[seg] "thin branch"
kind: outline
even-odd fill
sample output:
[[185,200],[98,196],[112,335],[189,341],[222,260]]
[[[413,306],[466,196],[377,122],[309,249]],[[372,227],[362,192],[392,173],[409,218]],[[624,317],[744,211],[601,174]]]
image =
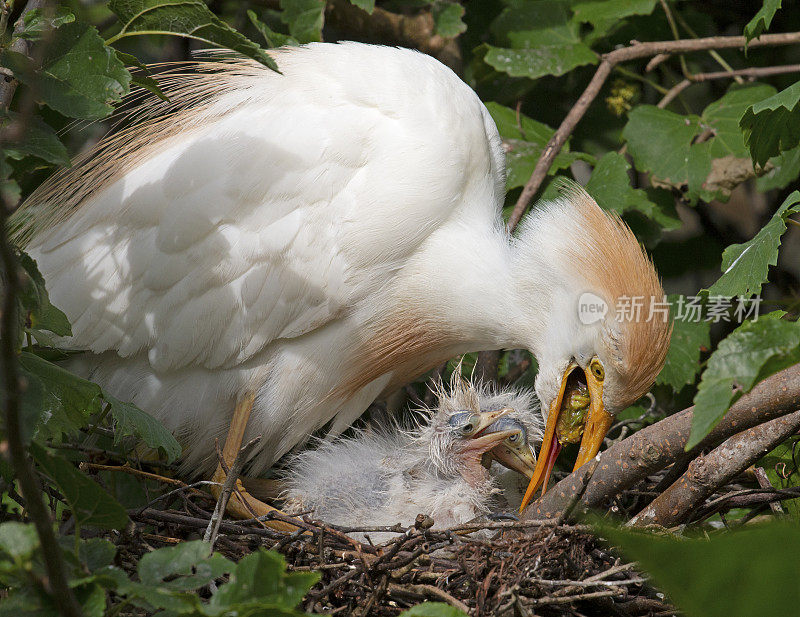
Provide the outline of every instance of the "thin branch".
[[[0,81],[0,109],[7,110],[10,105],[17,87],[18,83],[11,75],[6,75]],[[15,35],[20,33],[24,26],[24,18],[29,11],[37,9],[42,9],[46,4],[46,0],[29,0],[23,10],[15,25],[14,32]],[[15,38],[9,48],[10,51],[22,54],[27,56],[29,53],[29,41],[22,38]]]
[[[753,474],[759,485],[762,489],[770,489],[775,490],[763,467],[754,467]],[[782,515],[784,512],[779,500],[769,501],[770,508],[774,514]]]
[[[583,507],[593,507],[666,467],[682,454],[689,437],[694,407],[690,407],[643,429],[600,454],[600,463],[580,502]],[[800,406],[800,363],[768,377],[734,403],[723,418],[690,453],[694,457],[702,450],[715,447],[733,435],[760,424],[796,411]],[[572,486],[576,484],[583,472],[583,467],[563,479],[523,513],[523,519],[537,519],[556,518],[570,500]]]
[[656,106],[663,109],[676,97],[693,83],[698,83],[712,80],[739,77],[762,77],[781,74],[800,72],[800,64],[787,65],[764,67],[754,67],[736,70],[712,72],[695,74],[673,86]]
[[[544,180],[554,160],[599,92],[615,65],[632,60],[656,56],[660,54],[684,53],[714,49],[742,48],[745,44],[745,36],[722,36],[687,40],[637,43],[618,49],[603,55],[595,74],[586,88],[543,150],[529,179],[518,198],[508,222],[508,230],[513,231]],[[787,45],[800,42],[800,32],[763,35],[751,41],[749,45],[755,47]]]
[[800,410],[746,430],[732,437],[707,454],[692,461],[687,471],[677,481],[627,523],[632,526],[658,525],[665,527],[672,527],[685,521],[697,507],[717,490],[797,431],[800,427]]

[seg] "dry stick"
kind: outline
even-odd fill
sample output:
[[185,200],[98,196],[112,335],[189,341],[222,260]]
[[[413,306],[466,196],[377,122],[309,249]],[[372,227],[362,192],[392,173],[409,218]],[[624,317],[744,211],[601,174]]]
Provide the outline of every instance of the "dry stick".
[[[174,512],[149,509],[140,513],[138,509],[128,510],[128,515],[134,520],[151,523],[160,522],[174,524],[194,528],[207,528],[209,520],[205,518],[194,517]],[[247,527],[223,521],[220,525],[220,530],[226,533],[243,536],[248,535],[255,535],[273,540],[281,540],[289,536],[285,534],[268,529],[257,527]]]
[[[227,475],[223,484],[221,493],[205,532],[203,540],[210,543],[212,549],[219,530],[220,524],[225,512],[236,481],[243,468],[249,454],[253,449],[261,440],[261,436],[257,436],[240,449]],[[220,455],[220,461],[224,460]]]
[[676,97],[693,83],[697,83],[719,79],[731,78],[739,76],[754,77],[762,77],[781,74],[800,72],[800,64],[787,65],[764,67],[755,67],[729,71],[723,71],[703,73],[699,73],[681,81],[670,89],[656,106],[663,109]]
[[[742,36],[723,36],[686,40],[637,43],[604,54],[594,76],[541,153],[534,170],[519,196],[508,222],[508,231],[513,231],[544,180],[555,158],[599,92],[615,65],[624,62],[664,54],[744,47],[746,39]],[[790,44],[800,42],[800,32],[764,35],[750,42],[749,46],[773,46]]]
[[[593,507],[667,466],[683,453],[690,433],[693,411],[690,407],[641,430],[603,452],[598,466],[581,499],[582,507]],[[734,434],[773,419],[793,412],[800,408],[800,363],[772,375],[755,386],[750,393],[745,394],[734,403],[724,417],[692,451],[696,453],[704,449],[715,447]],[[576,483],[583,472],[583,467],[558,483],[523,513],[523,519],[535,519],[556,518],[569,501],[571,494],[568,488]]]
[[629,521],[628,525],[633,526],[657,525],[671,527],[684,522],[698,505],[713,494],[718,487],[725,484],[800,429],[800,410],[743,431],[732,437],[707,454],[692,461],[687,471],[669,488]]
[[447,592],[439,588],[432,585],[422,584],[406,584],[402,585],[391,583],[388,587],[388,594],[392,596],[409,595],[443,601],[468,614],[470,613],[470,607]]
[[[758,483],[761,488],[775,490],[775,489],[768,477],[763,467],[757,467],[752,471]],[[784,514],[784,511],[779,501],[770,501],[769,504],[770,508],[774,514]]]
[[[3,407],[6,437],[5,449],[20,486],[27,508],[27,513],[34,523],[41,545],[47,576],[44,587],[53,598],[57,610],[66,617],[82,617],[82,611],[69,585],[60,547],[53,531],[51,514],[44,503],[41,485],[30,464],[22,437],[19,414],[22,386],[18,372],[15,346],[18,332],[16,304],[20,281],[20,270],[6,233],[6,221],[10,206],[0,202],[0,258],[4,280],[4,298],[0,320],[0,363],[4,388]],[[2,79],[0,83],[0,110],[7,111],[17,86],[17,81]],[[15,33],[19,32],[23,26],[25,16],[29,11],[42,8],[46,3],[42,0],[28,0],[15,26]],[[9,49],[28,55],[28,42],[22,39],[16,39]]]

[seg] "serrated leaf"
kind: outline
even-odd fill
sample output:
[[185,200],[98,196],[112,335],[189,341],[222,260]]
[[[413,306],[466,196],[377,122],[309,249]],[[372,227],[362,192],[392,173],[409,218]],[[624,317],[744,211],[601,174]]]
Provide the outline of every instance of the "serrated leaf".
[[155,449],[161,449],[166,456],[169,463],[175,460],[181,455],[181,448],[174,436],[155,418],[132,404],[120,401],[107,393],[102,392],[103,399],[110,404],[110,412],[115,422],[114,431],[114,444],[118,445],[125,436],[131,435],[140,439],[149,447]]
[[575,20],[583,23],[602,24],[611,21],[616,21],[634,15],[649,15],[655,7],[656,0],[591,0],[577,3],[572,7]]
[[571,20],[569,4],[566,0],[544,0],[540,2],[522,3],[505,8],[492,25],[491,30],[505,47],[488,45],[484,61],[497,70],[515,77],[526,77],[534,79],[547,75],[562,75],[579,66],[598,63],[597,55],[580,39],[580,24]]
[[440,602],[423,602],[401,613],[398,617],[467,617],[466,613],[448,604]]
[[28,40],[39,40],[45,32],[59,27],[65,24],[74,22],[75,18],[73,14],[68,10],[62,7],[48,7],[47,10],[40,8],[35,8],[28,11],[24,16],[22,28],[19,32],[15,32],[14,36]]
[[193,591],[232,571],[236,565],[218,553],[210,554],[209,544],[200,540],[183,542],[173,547],[166,547],[145,554],[138,563],[137,570],[141,583],[148,586],[158,586],[177,591]]
[[629,121],[622,133],[628,144],[628,150],[639,170],[651,172],[653,185],[670,187],[683,191],[687,200],[693,203],[699,198],[707,201],[727,198],[734,187],[756,174],[748,159],[742,134],[737,125],[738,119],[750,105],[773,90],[770,86],[756,84],[742,87],[733,85],[723,97],[707,106],[701,116],[681,116],[670,111],[647,105],[639,105],[628,114]]
[[781,6],[781,0],[764,0],[763,4],[761,8],[751,21],[746,24],[743,32],[746,39],[747,43],[769,29],[772,20],[776,12]]
[[101,408],[101,391],[99,386],[78,377],[62,368],[28,352],[23,352],[18,356],[22,376],[29,380],[34,379],[39,381],[42,387],[42,420],[37,429],[37,434],[43,438],[50,437],[58,439],[62,434],[73,435],[81,428],[85,426],[90,416],[99,412]]
[[274,70],[278,70],[276,63],[263,49],[220,19],[200,0],[109,0],[108,7],[115,13],[122,23],[121,31],[110,39],[110,43],[127,36],[147,34],[170,34],[199,40],[209,44],[231,49],[257,61]]
[[[795,461],[795,455],[797,444],[797,438],[791,438],[790,440],[780,445],[757,463],[758,466],[762,466],[772,484],[777,488],[787,488],[799,486],[800,476]],[[800,520],[800,498],[781,501],[782,507],[791,515]]]
[[53,482],[63,496],[75,519],[77,525],[83,526],[87,525],[110,529],[123,529],[129,521],[126,511],[114,498],[86,475],[74,467],[72,463],[63,457],[52,455],[35,442],[29,447],[38,465]]
[[673,331],[669,348],[664,366],[656,379],[656,384],[669,385],[676,392],[682,389],[685,385],[693,383],[700,368],[699,361],[702,348],[708,349],[710,345],[710,322],[700,319],[675,319],[673,323]]
[[762,166],[771,158],[796,147],[800,142],[800,80],[784,90],[755,103],[744,112],[739,123],[745,137],[745,142],[755,163]]
[[113,111],[113,104],[120,101],[122,96],[128,93],[131,77],[112,49],[106,46],[95,28],[83,22],[74,22],[66,24],[55,30],[44,48],[44,56],[38,69],[27,56],[7,50],[0,51],[0,64],[11,69],[19,80],[34,88],[37,96],[49,106],[65,116],[93,120],[105,117]]
[[760,293],[763,283],[767,281],[769,266],[777,265],[777,257],[782,235],[786,230],[786,218],[800,210],[797,205],[800,201],[800,190],[790,194],[765,226],[749,242],[728,246],[722,254],[722,275],[709,289],[710,294],[730,297],[737,296],[749,296]]
[[247,15],[253,25],[260,33],[270,48],[278,47],[287,45],[290,46],[296,46],[300,44],[297,40],[290,36],[273,31],[268,25],[259,19],[253,10],[248,10]]
[[324,23],[325,0],[280,0],[280,5],[282,10],[281,19],[289,28],[290,35],[300,43],[322,41],[322,30]]
[[607,152],[597,163],[585,188],[603,209],[617,212],[621,214],[632,211],[636,211],[653,220],[666,229],[675,229],[681,225],[671,195],[666,194],[666,199],[661,199],[657,202],[653,202],[645,190],[631,188],[629,174],[630,166],[624,156],[615,152]]
[[690,437],[686,446],[687,450],[700,442],[719,421],[734,401],[742,394],[750,391],[755,384],[769,375],[800,361],[800,323],[769,317],[763,317],[757,321],[746,321],[722,341],[709,359],[694,399],[695,406]]
[[775,522],[765,526],[740,528],[735,531],[691,539],[637,532],[612,527],[606,524],[597,525],[599,534],[621,549],[628,558],[637,561],[643,569],[653,576],[654,581],[688,617],[757,617],[794,614],[800,602],[800,588],[797,584],[796,556],[800,550],[800,525]]
[[436,34],[446,38],[453,38],[464,32],[467,28],[466,24],[462,21],[466,9],[457,2],[450,2],[443,0],[437,0],[433,5],[431,10]]
[[[33,116],[22,123],[26,131],[22,138],[13,142],[6,142],[3,146],[3,150],[7,156],[18,160],[27,155],[35,156],[55,165],[70,166],[70,159],[66,149],[53,129],[39,116]],[[6,110],[0,118],[0,126],[4,127],[11,122],[20,122],[20,114]]]
[[360,8],[370,14],[373,12],[375,5],[375,0],[350,0],[351,4]]
[[229,583],[221,587],[212,597],[208,607],[214,610],[219,610],[227,607],[266,604],[285,610],[292,610],[297,606],[308,591],[319,579],[319,573],[305,572],[286,573],[286,561],[280,554],[260,548],[259,550],[244,557],[237,565],[231,575]]

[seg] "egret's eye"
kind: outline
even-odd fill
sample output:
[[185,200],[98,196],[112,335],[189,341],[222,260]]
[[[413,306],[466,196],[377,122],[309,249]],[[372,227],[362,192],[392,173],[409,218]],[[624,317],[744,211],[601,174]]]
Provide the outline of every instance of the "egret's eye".
[[477,431],[480,424],[480,416],[477,414],[469,412],[458,412],[449,417],[448,422],[455,430],[459,435],[467,437],[471,436]]
[[507,437],[507,441],[512,444],[515,444],[519,442],[521,438],[521,433],[518,432]]
[[593,375],[597,381],[604,381],[604,369],[602,364],[599,360],[594,358],[590,364],[590,369]]

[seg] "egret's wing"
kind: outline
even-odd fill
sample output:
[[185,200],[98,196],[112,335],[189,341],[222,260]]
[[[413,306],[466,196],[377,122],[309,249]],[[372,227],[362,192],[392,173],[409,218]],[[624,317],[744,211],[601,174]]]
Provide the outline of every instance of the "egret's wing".
[[[48,283],[52,299],[72,320],[74,337],[67,344],[96,352],[115,351],[123,357],[146,354],[152,367],[162,371],[189,365],[217,368],[244,364],[275,340],[301,336],[354,311],[369,294],[390,284],[392,273],[408,263],[425,239],[450,217],[474,181],[488,194],[502,190],[497,180],[486,175],[486,130],[499,140],[483,106],[469,88],[428,57],[409,51],[341,45],[303,48],[277,56],[283,75],[248,65],[213,76],[176,78],[176,83],[201,83],[170,94],[174,99],[189,101],[158,121],[142,124],[96,158],[66,173],[65,180],[50,185],[20,212],[19,219],[36,221],[38,206],[49,224],[30,225],[22,232]],[[429,96],[415,91],[416,76],[427,71],[443,90],[467,98],[452,109],[438,89]],[[499,144],[493,144],[494,167],[502,163]],[[476,213],[486,210],[484,200],[475,199]],[[57,207],[63,186],[65,206]]]

